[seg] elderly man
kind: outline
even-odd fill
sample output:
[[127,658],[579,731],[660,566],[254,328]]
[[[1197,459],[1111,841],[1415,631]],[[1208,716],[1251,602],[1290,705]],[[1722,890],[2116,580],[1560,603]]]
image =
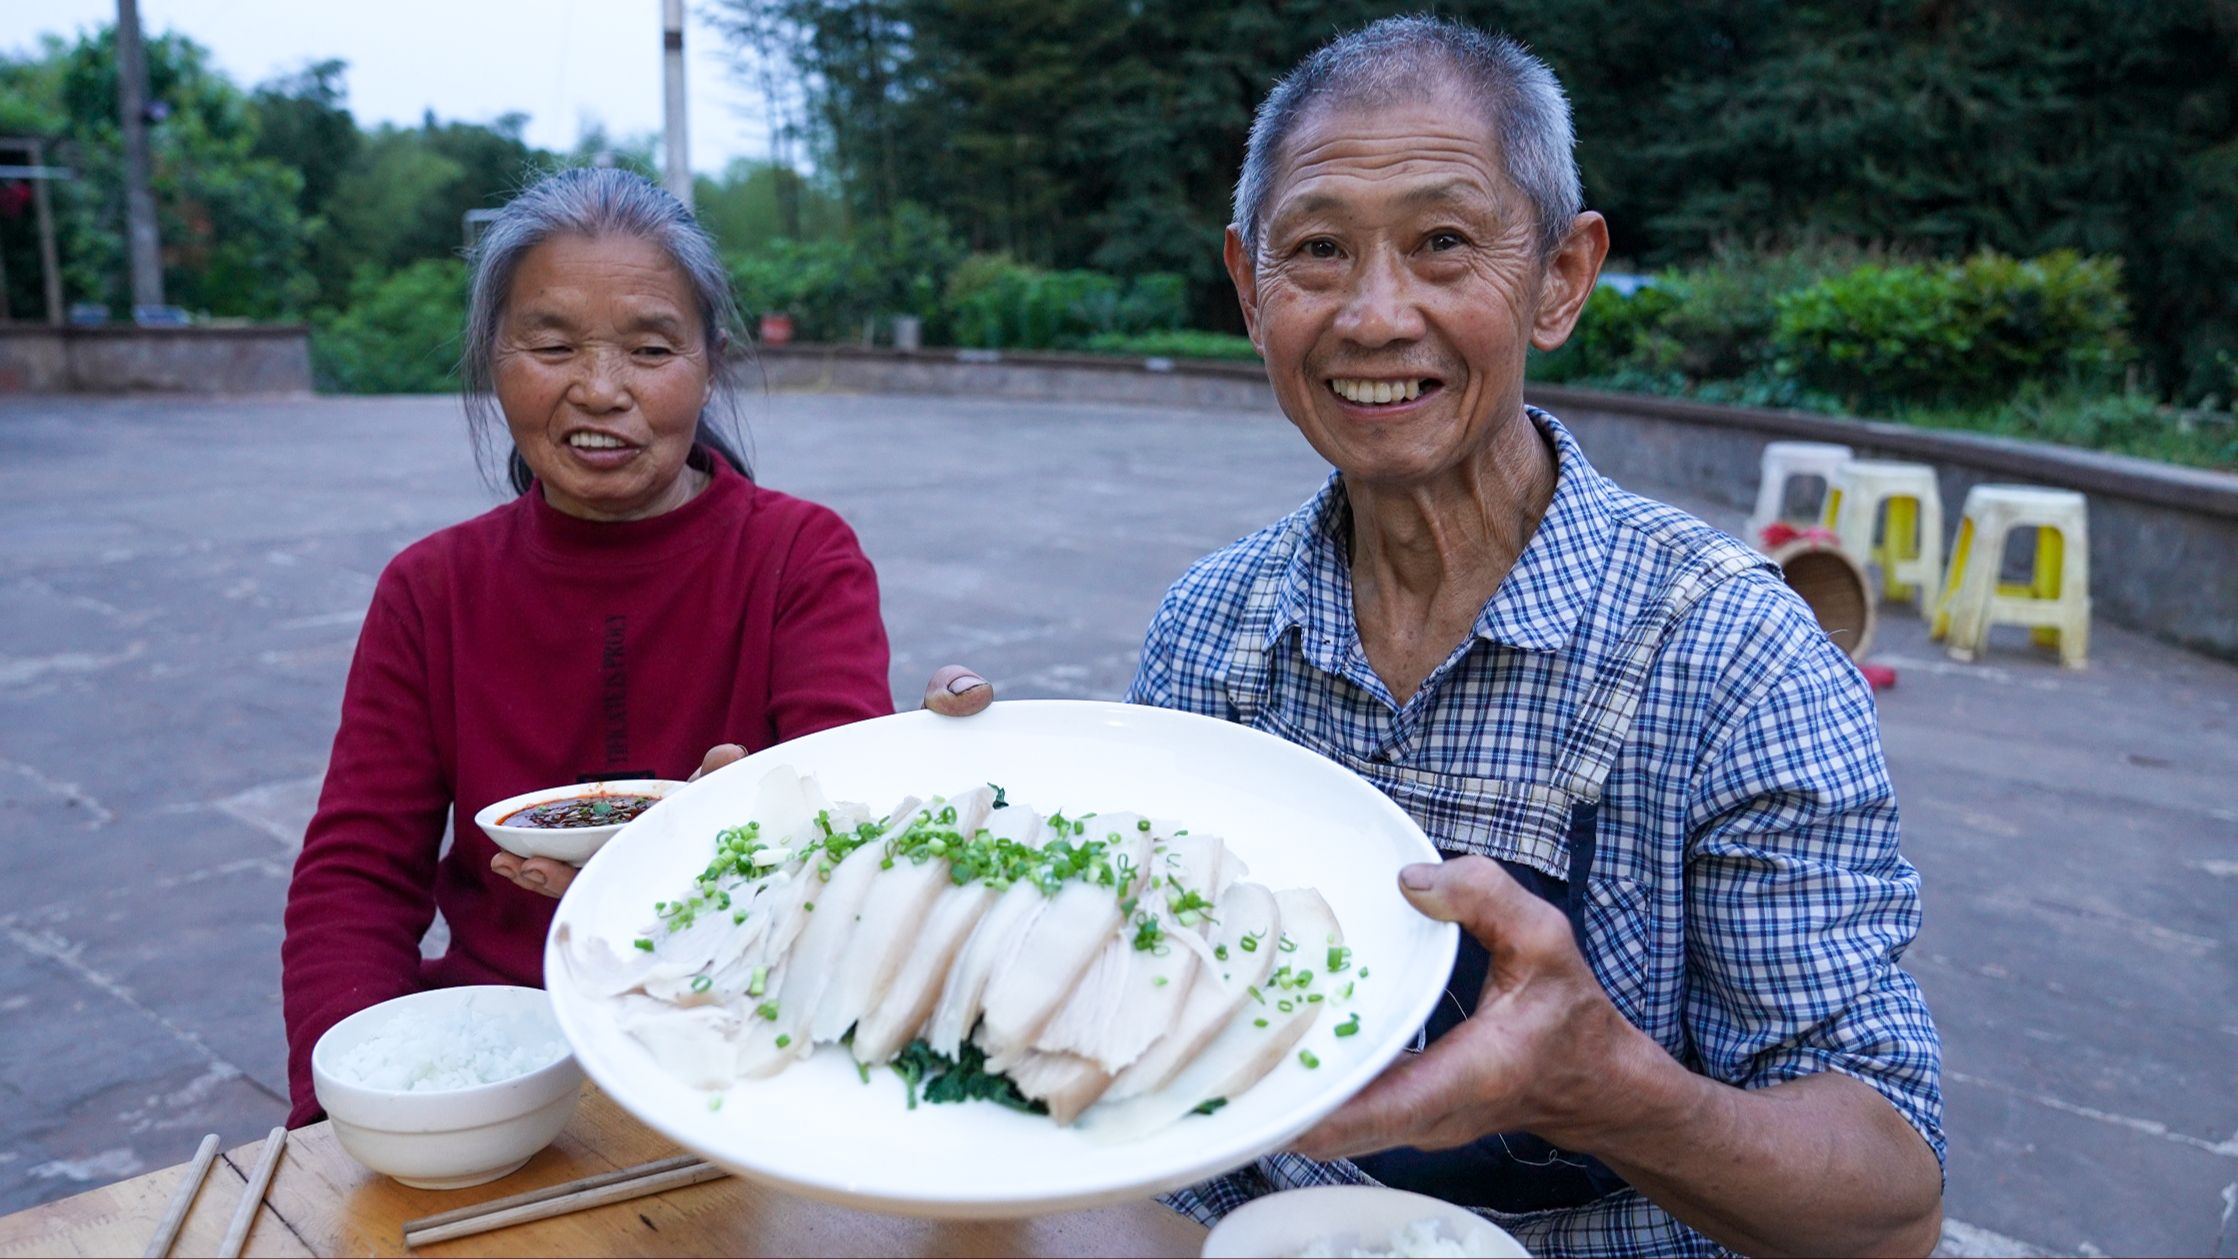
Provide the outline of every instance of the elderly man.
[[1916,985],[1896,964],[1919,924],[1917,875],[1898,853],[1896,812],[1867,686],[1759,555],[1675,509],[1626,493],[1599,475],[1558,420],[1522,401],[1526,352],[1563,343],[1595,282],[1609,239],[1600,215],[1582,212],[1567,106],[1549,69],[1512,42],[1433,18],[1382,21],[1321,48],[1276,87],[1257,114],[1226,240],[1226,263],[1282,410],[1337,473],[1298,512],[1192,566],[1157,611],[1130,699],[1244,722],[1319,751],[1368,778],[1409,811],[1449,860],[1405,871],[1402,892],[1425,913],[1465,927],[1463,956],[1427,1043],[1286,1153],[1177,1196],[1176,1204],[1208,1221],[1250,1196],[1290,1185],[1373,1181],[1427,1192],[1490,1212],[1538,1254],[1927,1253],[1940,1233],[1939,1042]]

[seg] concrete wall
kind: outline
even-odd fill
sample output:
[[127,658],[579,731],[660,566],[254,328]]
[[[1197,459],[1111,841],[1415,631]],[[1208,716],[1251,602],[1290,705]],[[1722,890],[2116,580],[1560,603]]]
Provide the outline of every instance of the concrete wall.
[[138,393],[155,392],[244,395],[310,393],[312,386],[307,327],[301,325],[193,326],[173,328],[109,327],[54,327],[25,325],[0,327],[0,392]]
[[844,345],[761,347],[756,354],[771,389],[835,389],[873,392],[963,394],[1013,398],[1272,411],[1274,404],[1261,367],[1255,363],[1223,363],[1162,359],[1116,359],[1106,356],[940,349],[907,353]]
[[2238,476],[2071,448],[1900,425],[1554,388],[1534,388],[1530,399],[1558,415],[1576,432],[1597,465],[1616,480],[1681,486],[1741,510],[1752,507],[1762,445],[1771,440],[1832,441],[1852,446],[1859,456],[1929,464],[1936,467],[1944,506],[1946,554],[1968,489],[1982,483],[2013,483],[2079,489],[2089,497],[2093,614],[2221,658],[2238,660]]
[[[1932,464],[1939,472],[1947,535],[1954,533],[1966,492],[1977,483],[2002,482],[2073,488],[2090,496],[2092,597],[2095,615],[2222,658],[2238,660],[2238,476],[2041,444],[1876,422],[1537,386],[1527,394],[1575,430],[1597,466],[1619,481],[1687,490],[1744,511],[1753,504],[1762,447],[1770,440],[1832,441],[1850,445],[1862,456]],[[940,350],[908,354],[851,347],[793,346],[761,350],[761,368],[771,388],[914,392],[1273,410],[1273,397],[1258,364],[1112,359],[1092,356]]]

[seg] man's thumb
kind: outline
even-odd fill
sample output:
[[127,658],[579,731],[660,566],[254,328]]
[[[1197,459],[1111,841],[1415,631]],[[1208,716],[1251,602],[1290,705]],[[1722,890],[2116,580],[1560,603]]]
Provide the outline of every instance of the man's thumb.
[[1477,938],[1489,943],[1500,933],[1501,925],[1514,917],[1510,902],[1515,894],[1528,895],[1492,860],[1474,855],[1440,862],[1409,865],[1400,871],[1401,892],[1413,906],[1432,919],[1456,923]]

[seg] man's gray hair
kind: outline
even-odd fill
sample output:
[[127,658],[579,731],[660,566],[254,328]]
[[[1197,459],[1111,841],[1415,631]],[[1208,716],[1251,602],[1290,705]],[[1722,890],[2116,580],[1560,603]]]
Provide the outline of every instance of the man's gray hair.
[[[706,341],[704,348],[712,387],[708,406],[701,413],[699,438],[744,473],[748,469],[735,441],[715,421],[721,416],[737,427],[737,386],[726,354],[741,320],[728,275],[711,237],[675,196],[645,178],[622,168],[566,168],[543,175],[500,210],[470,254],[470,286],[460,365],[465,405],[478,458],[487,461],[492,426],[503,428],[494,394],[496,346],[520,263],[532,249],[556,236],[625,237],[653,243],[676,265],[689,284]],[[527,490],[529,472],[515,449],[508,458],[509,478],[517,492]]]
[[1278,82],[1256,113],[1234,199],[1234,227],[1254,255],[1260,243],[1261,217],[1288,140],[1309,111],[1419,99],[1440,87],[1451,86],[1470,96],[1494,132],[1505,173],[1531,203],[1541,258],[1553,255],[1582,207],[1583,196],[1573,151],[1574,135],[1568,102],[1552,69],[1514,40],[1432,15],[1407,15],[1383,19],[1325,44]]

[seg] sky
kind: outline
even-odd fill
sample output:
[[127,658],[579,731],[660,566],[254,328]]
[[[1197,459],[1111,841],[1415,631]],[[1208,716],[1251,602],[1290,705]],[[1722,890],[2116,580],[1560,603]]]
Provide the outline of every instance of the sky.
[[[610,136],[658,135],[662,125],[661,2],[655,0],[138,0],[145,33],[182,32],[210,50],[214,61],[243,89],[324,58],[345,59],[349,105],[361,128],[385,121],[417,125],[428,108],[445,120],[487,122],[514,110],[529,115],[525,138],[534,146],[562,151],[573,147],[588,121],[602,122]],[[697,171],[715,175],[734,157],[767,158],[769,137],[759,92],[733,78],[724,40],[700,15],[705,6],[687,0],[686,67],[691,165]],[[21,55],[49,33],[69,38],[115,19],[115,0],[7,0],[0,4],[0,50]]]

